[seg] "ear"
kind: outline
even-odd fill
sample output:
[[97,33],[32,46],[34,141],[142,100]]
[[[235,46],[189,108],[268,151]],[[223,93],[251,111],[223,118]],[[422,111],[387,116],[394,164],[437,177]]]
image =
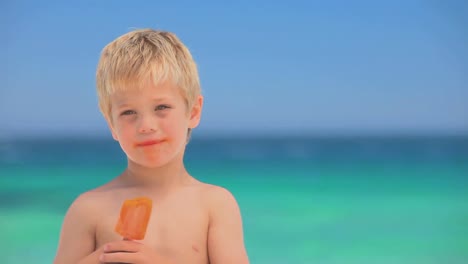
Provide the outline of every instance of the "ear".
[[199,95],[194,104],[190,112],[189,128],[193,128],[192,129],[198,126],[200,122],[203,105],[203,99],[204,99],[202,95]]

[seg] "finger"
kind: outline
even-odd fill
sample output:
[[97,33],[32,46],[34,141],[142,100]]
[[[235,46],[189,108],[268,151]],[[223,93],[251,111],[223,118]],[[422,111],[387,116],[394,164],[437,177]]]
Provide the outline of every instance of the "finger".
[[99,261],[103,263],[138,263],[137,259],[138,257],[136,253],[126,252],[115,252],[111,253],[105,253],[100,256]]
[[141,244],[137,242],[133,241],[121,240],[123,241],[117,241],[108,243],[104,246],[103,250],[105,253],[116,252],[138,252],[141,246]]

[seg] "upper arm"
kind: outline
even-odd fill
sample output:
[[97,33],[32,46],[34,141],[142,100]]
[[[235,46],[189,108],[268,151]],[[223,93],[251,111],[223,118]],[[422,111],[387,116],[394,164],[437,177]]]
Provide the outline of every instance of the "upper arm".
[[93,215],[91,210],[89,198],[84,194],[77,198],[71,205],[66,214],[63,222],[57,251],[54,264],[67,264],[76,263],[93,252],[95,248],[94,229],[94,225],[92,219]]
[[225,189],[216,186],[213,190],[210,190],[209,200],[210,208],[210,219],[208,235],[208,247],[209,259],[211,264],[245,264],[249,263],[244,243],[243,231],[241,215],[239,207],[235,199],[231,193]]

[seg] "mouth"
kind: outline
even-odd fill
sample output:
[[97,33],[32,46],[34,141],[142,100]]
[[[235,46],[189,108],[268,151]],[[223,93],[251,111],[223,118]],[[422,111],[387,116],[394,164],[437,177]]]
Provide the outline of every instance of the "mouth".
[[164,141],[162,140],[151,140],[149,141],[139,142],[134,145],[138,147],[152,146],[160,143]]

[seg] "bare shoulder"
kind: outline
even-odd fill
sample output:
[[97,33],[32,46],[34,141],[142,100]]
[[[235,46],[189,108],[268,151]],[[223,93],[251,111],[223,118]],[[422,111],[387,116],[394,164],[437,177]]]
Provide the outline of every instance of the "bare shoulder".
[[204,202],[208,205],[209,215],[208,250],[210,263],[215,264],[248,264],[249,262],[244,243],[242,219],[240,209],[234,195],[227,189],[219,186],[211,185],[207,185],[203,187],[204,189]]
[[232,193],[227,189],[223,187],[216,185],[205,183],[203,183],[201,188],[208,199],[216,199],[229,200],[234,199],[234,197]]
[[87,193],[80,194],[72,203],[66,212],[62,228],[62,233],[67,233],[69,229],[74,229],[75,224],[81,223],[80,226],[85,227],[87,232],[91,232],[91,226],[93,221],[94,211],[94,205],[93,200],[94,194],[91,192],[85,192]]
[[67,211],[64,218],[61,229],[57,252],[55,257],[54,264],[71,263],[75,263],[92,253],[95,249],[95,227],[99,220],[99,208],[101,208],[103,203],[103,194],[98,188],[81,194],[72,202]]
[[88,216],[93,213],[100,207],[106,196],[107,191],[108,187],[108,183],[95,189],[90,190],[81,194],[73,201],[68,210],[67,215],[71,215],[78,214],[84,216]]
[[215,209],[218,207],[232,207],[237,208],[238,206],[237,202],[233,194],[227,189],[223,187],[215,185],[209,184],[203,184],[202,191],[204,200],[211,209]]
[[68,209],[64,220],[63,227],[63,231],[67,231],[67,228],[75,228],[74,226],[79,223],[80,226],[87,229],[87,231],[91,233],[93,227],[97,221],[97,218],[99,210],[102,206],[104,194],[97,189],[92,190],[88,191],[81,194],[74,200]]

